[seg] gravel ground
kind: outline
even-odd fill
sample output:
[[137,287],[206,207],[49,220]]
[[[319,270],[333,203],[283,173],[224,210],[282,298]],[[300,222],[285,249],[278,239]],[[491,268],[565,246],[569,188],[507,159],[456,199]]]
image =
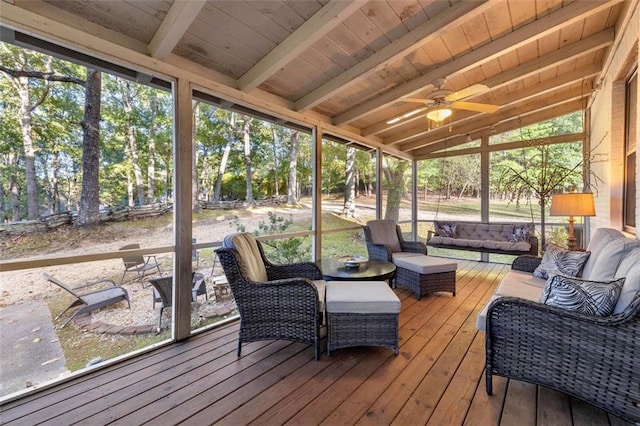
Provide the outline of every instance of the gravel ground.
[[[52,297],[62,295],[63,290],[45,281],[41,273],[46,272],[71,287],[107,277],[119,282],[123,267],[120,258],[102,261],[67,265],[60,265],[17,271],[1,272],[0,277],[0,307],[36,300],[49,301]],[[93,313],[93,319],[110,324],[127,326],[134,325],[156,324],[159,306],[153,309],[152,291],[151,287],[143,288],[139,282],[133,282],[123,285],[129,293],[131,304],[131,310],[127,309],[125,302]],[[193,222],[193,235],[198,237],[198,242],[211,241],[221,241],[226,235],[235,231],[235,222],[244,225],[249,233],[257,228],[259,222],[267,220],[267,212],[271,211],[288,218],[290,214],[297,220],[311,218],[311,209],[272,208],[253,208],[250,214],[236,219],[232,215],[222,218]],[[137,228],[122,239],[107,242],[95,241],[83,241],[81,246],[58,251],[52,256],[68,256],[119,250],[121,246],[132,243],[138,243],[143,247],[172,245],[173,227],[170,225],[156,228]],[[227,301],[216,301],[214,296],[207,302],[201,295],[198,299],[198,316],[206,317],[231,310],[235,307]],[[166,254],[157,256],[165,275],[169,272],[172,264],[172,255]],[[199,269],[207,278],[211,273],[212,259],[206,259],[200,256]],[[213,294],[213,285],[209,282],[206,287],[209,294]],[[21,260],[35,259],[42,256],[21,258]],[[216,270],[216,274],[221,274],[221,270]]]

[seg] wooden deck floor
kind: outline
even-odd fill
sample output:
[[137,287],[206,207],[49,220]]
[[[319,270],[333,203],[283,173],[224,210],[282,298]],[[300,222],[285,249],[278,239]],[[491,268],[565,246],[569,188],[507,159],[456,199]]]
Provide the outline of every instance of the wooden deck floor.
[[164,347],[0,407],[0,424],[107,424],[136,425],[146,423],[167,425],[172,424],[305,424],[494,425],[622,425],[626,423],[578,400],[545,388],[494,377],[494,396],[488,397],[484,391],[484,333],[476,332],[475,317],[509,266],[460,261],[457,280],[457,295],[443,294],[426,297],[419,301],[402,289],[396,290],[402,301],[400,355],[383,348],[358,348],[338,350],[316,362],[311,347],[284,341],[259,342],[245,345],[241,359],[236,358],[237,323],[198,335],[184,342]]

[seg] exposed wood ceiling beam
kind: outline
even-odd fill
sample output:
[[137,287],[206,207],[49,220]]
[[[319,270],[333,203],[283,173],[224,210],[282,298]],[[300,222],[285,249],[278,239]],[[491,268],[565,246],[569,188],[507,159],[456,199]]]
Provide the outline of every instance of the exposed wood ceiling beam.
[[[497,134],[516,129],[581,110],[584,106],[584,99],[573,99],[565,102],[556,104],[544,109],[514,117],[502,122],[497,122],[483,126],[472,131],[468,135],[472,140],[479,138],[486,134]],[[449,148],[466,143],[467,138],[467,133],[461,133],[453,136],[439,140],[412,152],[415,159],[423,159],[428,158],[430,153]]]
[[341,0],[332,0],[305,22],[250,69],[238,80],[238,89],[245,91],[249,91],[257,87],[305,50],[308,48],[347,18],[366,4],[366,0],[347,1]]
[[[572,99],[581,98],[585,95],[581,87],[570,88],[558,91],[552,95],[544,95],[531,99],[516,103],[494,114],[488,114],[460,125],[452,125],[451,128],[456,134],[461,134],[465,135],[476,130],[476,129],[493,125],[499,122],[530,113],[539,109],[543,109],[555,104],[567,101]],[[408,151],[416,149],[453,135],[449,131],[450,126],[446,125],[434,130],[428,135],[422,138],[401,144],[399,148],[403,151]]]
[[[533,139],[529,140],[496,144],[490,146],[490,151],[496,151],[525,148],[540,145],[550,145],[562,143],[583,141],[585,138],[585,133],[576,133],[572,134],[560,135],[550,137]],[[457,155],[463,155],[476,154],[484,151],[488,148],[482,147],[472,147],[474,148],[457,149],[449,151],[445,151],[441,150],[437,152],[433,152],[429,154],[428,159],[449,157],[454,153]],[[485,129],[484,133],[488,133],[488,129]]]
[[[542,94],[565,86],[579,80],[590,78],[598,74],[602,68],[602,63],[598,63],[585,66],[570,72],[561,75],[553,79],[544,81],[534,86],[505,95],[500,96],[501,107],[504,107],[512,103]],[[362,136],[374,135],[388,130],[406,125],[418,120],[424,120],[424,114],[418,114],[393,125],[389,125],[385,122],[378,123],[362,130]],[[457,114],[456,124],[465,120],[476,119],[478,114],[472,113],[461,112]],[[394,143],[386,141],[384,143]],[[517,79],[512,81],[513,82],[521,79]],[[408,139],[409,135],[404,139]],[[400,139],[400,137],[394,139]],[[472,99],[473,97],[467,98]]]
[[495,4],[495,0],[481,0],[479,1],[463,1],[456,4],[389,44],[379,51],[361,61],[356,65],[299,99],[294,104],[295,110],[302,111],[312,108],[332,96],[337,92],[365,78],[416,50],[426,44],[441,36],[446,30],[459,25],[463,21],[482,13],[489,7]]
[[[498,88],[512,83],[518,80],[573,60],[584,55],[603,48],[609,45],[613,42],[614,34],[614,30],[610,29],[592,35],[584,39],[538,58],[534,59],[523,64],[484,80],[482,83],[494,88]],[[437,129],[430,132],[425,126],[425,130],[418,133],[410,130],[394,136],[393,138],[383,141],[387,144],[393,144],[405,141],[408,139],[418,137],[428,133],[435,134],[442,131],[442,129]]]
[[151,56],[158,59],[164,59],[170,54],[198,14],[206,3],[206,0],[176,0],[171,7],[149,44],[148,49]]
[[409,96],[429,85],[438,78],[444,78],[467,71],[495,59],[528,43],[546,36],[562,28],[608,8],[622,0],[612,0],[607,2],[594,2],[578,1],[572,3],[497,39],[479,48],[448,63],[439,65],[425,74],[409,82],[395,88],[375,98],[334,117],[333,121],[334,125],[343,125],[379,109],[403,97]]

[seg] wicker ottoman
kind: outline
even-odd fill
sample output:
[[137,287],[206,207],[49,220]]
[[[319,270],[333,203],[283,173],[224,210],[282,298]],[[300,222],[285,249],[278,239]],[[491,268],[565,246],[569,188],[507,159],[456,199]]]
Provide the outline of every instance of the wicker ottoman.
[[327,355],[334,349],[357,346],[380,346],[392,348],[397,356],[399,350],[398,323],[398,318],[401,306],[400,300],[385,281],[328,281],[326,289],[326,307],[328,330]]
[[449,260],[425,255],[417,255],[419,256],[404,257],[393,260],[397,267],[396,276],[396,285],[408,287],[420,299],[424,294],[442,291],[452,292],[455,297],[456,285],[456,275],[457,263]]

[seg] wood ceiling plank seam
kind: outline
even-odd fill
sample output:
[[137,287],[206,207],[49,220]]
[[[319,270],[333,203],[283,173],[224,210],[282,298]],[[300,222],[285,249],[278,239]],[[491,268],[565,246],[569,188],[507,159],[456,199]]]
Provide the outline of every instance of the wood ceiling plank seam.
[[319,2],[306,1],[292,0],[284,0],[283,2],[289,7],[305,19],[311,18],[317,11],[321,9],[323,5]]
[[[324,36],[312,46],[320,51],[325,52],[324,54],[328,56],[334,63],[342,69],[342,72],[358,64],[358,61],[346,51],[330,37]],[[339,54],[340,51],[344,54]]]
[[174,2],[171,8],[158,28],[149,44],[148,48],[150,55],[155,58],[162,59],[166,57],[174,48],[195,19],[197,15],[202,8],[206,4],[206,0],[192,0],[189,2]]
[[505,20],[503,17],[509,13],[507,2],[502,2],[484,12],[483,15],[487,29],[491,37],[491,41],[494,41],[513,31],[510,20]]
[[144,26],[142,22],[132,22],[132,16],[120,16],[120,14],[114,13],[108,2],[92,3],[64,2],[52,3],[59,8],[75,15],[79,18],[90,21],[114,31],[120,32],[138,41],[148,44],[161,20],[156,18],[156,23]]
[[[457,133],[465,134],[473,131],[478,127],[483,127],[524,115],[529,114],[538,110],[544,110],[554,105],[582,98],[583,93],[579,90],[571,88],[570,89],[550,96],[541,96],[522,102],[515,103],[495,114],[485,114],[473,122],[468,122],[461,125],[455,126]],[[448,125],[429,132],[424,132],[417,136],[415,140],[400,143],[399,147],[401,151],[412,151],[425,145],[437,140],[446,138],[449,134]],[[426,137],[423,135],[429,133]]]
[[366,14],[373,24],[391,41],[399,38],[407,34],[410,30],[394,12],[391,8],[388,1],[367,2],[366,9],[367,9]]
[[352,15],[361,7],[362,0],[349,2],[333,1],[301,25],[253,66],[249,71],[239,79],[238,86],[241,90],[248,91],[257,87],[264,81],[284,67],[288,63],[326,34]]
[[224,13],[233,18],[244,26],[251,28],[277,45],[289,36],[290,31],[250,6],[246,1],[227,1],[225,2],[214,2],[215,5]]
[[314,45],[311,46],[300,54],[300,58],[320,69],[330,78],[332,78],[340,74],[343,68],[338,66],[332,59],[319,50]]
[[427,20],[432,18],[426,14],[424,8],[419,4],[421,3],[411,0],[400,1],[394,0],[390,1],[384,1],[403,24],[409,32],[413,30]]
[[399,39],[395,40],[379,52],[363,59],[357,67],[350,68],[343,75],[320,87],[299,100],[295,104],[296,110],[301,111],[311,108],[332,95],[357,79],[362,79],[376,72],[390,62],[401,57],[432,40],[448,27],[463,19],[464,14],[479,13],[487,6],[472,7],[477,5],[470,2],[462,2],[450,8],[444,13],[422,25],[417,29]]
[[198,35],[188,32],[183,35],[181,42],[175,48],[176,53],[186,51],[201,57],[203,62],[212,62],[217,66],[213,69],[219,70],[227,64],[229,70],[232,71],[229,75],[236,77],[252,66],[253,62],[234,53],[239,50],[224,49],[219,46],[208,43]]
[[[533,113],[512,118],[507,121],[491,124],[468,134],[473,140],[483,136],[491,134],[498,134],[513,130],[581,110],[583,109],[582,99],[576,99],[570,101],[551,106],[544,110],[535,111]],[[466,143],[467,134],[466,133],[439,140],[421,148],[413,151],[414,157],[417,160],[429,158],[429,153],[459,145]]]
[[[260,57],[264,56],[276,46],[276,43],[265,37],[260,33],[240,22],[217,7],[207,3],[198,16],[197,21],[202,22],[210,31],[208,43],[217,44],[219,40],[224,40],[223,49],[225,44],[229,45],[231,51],[233,45],[241,44],[260,53]],[[211,37],[211,34],[216,34],[216,37]],[[226,37],[222,38],[220,34],[224,34]],[[211,24],[215,22],[215,27]]]
[[292,9],[284,2],[276,0],[271,0],[267,2],[250,2],[249,6],[289,32],[292,33],[308,20],[304,18]]
[[509,7],[509,15],[512,28],[513,29],[520,27],[529,23],[535,20],[536,15],[535,10],[536,1],[506,0]]
[[469,45],[475,48],[486,43],[492,39],[486,25],[484,14],[481,14],[472,18],[470,21],[461,23],[461,28]]
[[81,18],[80,16],[69,11],[39,0],[34,0],[22,4],[25,11],[42,16],[46,16],[50,19],[58,22],[64,25],[68,25],[77,30],[91,34],[119,45],[127,46],[132,50],[141,53],[146,52],[147,45],[121,32],[113,30],[89,20]]
[[331,38],[334,42],[334,43],[338,45],[358,62],[361,62],[369,56],[375,53],[355,34],[349,28],[344,25],[339,25],[327,34],[327,37]]
[[440,37],[443,43],[447,48],[447,50],[452,57],[458,57],[464,54],[473,50],[473,46],[469,44],[465,34],[461,27],[459,26],[447,31]]
[[391,42],[387,35],[378,28],[364,12],[362,9],[356,11],[343,21],[343,24],[374,53],[378,51]]
[[333,116],[333,123],[337,125],[345,124],[382,107],[387,104],[405,96],[409,96],[435,80],[456,73],[461,72],[502,55],[507,51],[513,50],[520,46],[578,20],[583,18],[621,0],[612,0],[601,3],[575,2],[547,16],[542,20],[535,21],[522,27],[447,64],[443,64],[437,69],[405,85],[395,88],[377,99],[363,103],[354,107],[350,111]]

